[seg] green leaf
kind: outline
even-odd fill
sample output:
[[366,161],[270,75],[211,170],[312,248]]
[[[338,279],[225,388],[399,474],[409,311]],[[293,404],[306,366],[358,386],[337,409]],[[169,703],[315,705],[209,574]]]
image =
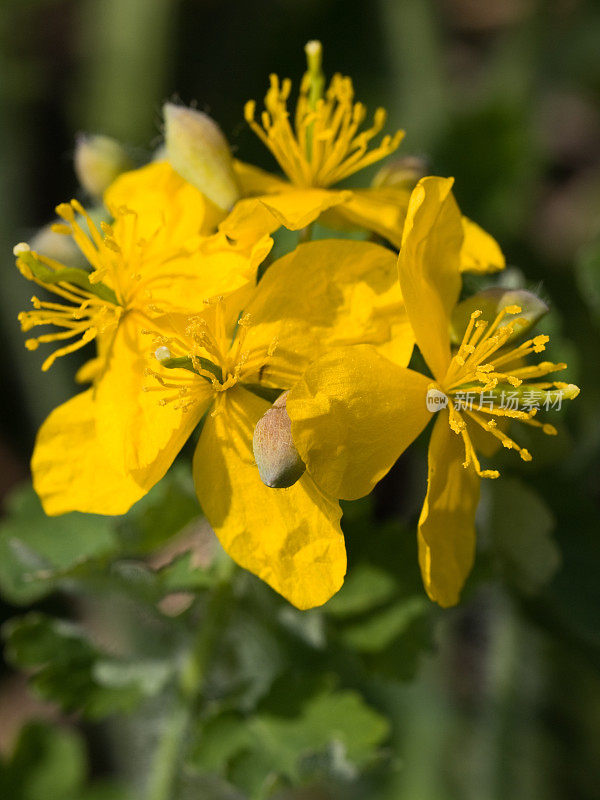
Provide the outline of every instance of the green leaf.
[[187,551],[174,559],[155,574],[162,593],[167,594],[173,592],[196,591],[211,588],[219,578],[219,571],[214,561],[206,568],[194,566],[194,553]]
[[91,560],[109,556],[117,551],[118,543],[111,518],[89,514],[72,513],[57,517],[47,517],[43,511],[40,502],[31,487],[20,487],[8,500],[6,517],[0,524],[0,592],[12,603],[26,605],[54,591],[62,578],[68,576],[69,572]]
[[123,661],[115,659],[98,660],[93,666],[92,673],[94,679],[102,686],[117,689],[127,689],[132,686],[138,686],[142,694],[149,696],[157,695],[166,685],[174,673],[174,665],[166,660],[149,660]]
[[253,749],[254,745],[250,729],[245,723],[244,718],[234,713],[225,713],[210,720],[202,726],[200,740],[194,751],[193,758],[194,768],[202,772],[225,774],[230,761],[241,752]]
[[315,697],[307,704],[301,717],[295,721],[265,715],[258,716],[251,730],[266,746],[270,741],[275,752],[281,752],[288,767],[290,776],[294,773],[295,763],[300,755],[324,749],[332,741],[342,742],[348,758],[358,766],[364,766],[371,758],[376,747],[380,745],[387,736],[389,728],[388,723],[382,716],[367,705],[358,693],[351,691],[339,691]]
[[413,622],[429,612],[430,604],[428,600],[423,594],[402,600],[385,609],[349,626],[343,628],[340,633],[340,637],[345,645],[360,652],[367,653],[373,653],[381,651],[388,647],[397,639],[406,632]]
[[507,578],[525,593],[535,593],[551,580],[561,564],[560,552],[551,534],[555,526],[554,517],[544,501],[536,491],[515,479],[504,479],[491,486],[492,496],[491,529],[492,541]]
[[576,272],[577,280],[581,295],[583,299],[588,305],[598,319],[600,320],[600,236],[583,248],[576,262]]
[[314,696],[306,703],[301,714],[294,718],[284,718],[273,714],[261,713],[249,718],[228,714],[212,720],[204,726],[192,757],[192,766],[199,771],[211,771],[230,776],[235,784],[256,796],[263,796],[266,775],[271,786],[277,777],[297,786],[310,775],[315,756],[336,750],[340,759],[354,771],[363,768],[374,758],[377,749],[388,735],[389,727],[385,719],[366,704],[360,695],[352,691],[335,691]]
[[75,730],[35,721],[26,724],[22,729],[11,757],[5,763],[0,762],[0,797],[7,800],[127,800],[128,796],[124,790],[115,785],[104,783],[87,784],[88,761],[82,736]]
[[120,519],[118,528],[125,552],[129,554],[142,555],[152,551],[164,544],[175,534],[181,531],[188,523],[201,516],[201,510],[195,493],[189,464],[180,463],[174,466],[160,482],[130,510],[126,517]]
[[324,611],[329,614],[341,618],[359,614],[377,607],[390,599],[397,590],[397,583],[390,573],[379,567],[366,563],[362,563],[353,568],[349,573],[344,584],[338,593],[332,597],[324,607]]
[[43,698],[59,703],[66,711],[77,710],[92,718],[99,718],[118,711],[129,711],[144,697],[157,693],[164,685],[168,677],[168,667],[154,662],[130,662],[109,657],[92,643],[80,627],[67,621],[55,619],[39,613],[31,613],[23,617],[12,620],[3,627],[7,641],[6,656],[12,664],[22,669],[33,672],[31,683]]
[[0,766],[0,797],[12,800],[40,800],[46,798],[53,800],[72,800],[83,784],[87,770],[86,757],[82,741],[75,732],[35,722],[27,724],[21,732],[13,756],[7,764]]

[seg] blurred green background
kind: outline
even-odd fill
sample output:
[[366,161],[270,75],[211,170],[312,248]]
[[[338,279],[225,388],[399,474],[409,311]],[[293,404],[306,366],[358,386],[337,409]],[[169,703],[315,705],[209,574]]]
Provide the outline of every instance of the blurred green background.
[[[433,173],[456,177],[456,194],[463,211],[498,237],[516,276],[550,302],[553,309],[547,324],[556,341],[556,359],[570,361],[569,379],[582,385],[582,395],[562,419],[560,442],[533,442],[534,465],[513,468],[511,481],[526,477],[536,500],[521,489],[491,497],[502,529],[511,529],[523,547],[507,592],[493,580],[468,595],[465,606],[436,618],[435,649],[421,661],[413,682],[376,684],[370,693],[394,721],[390,747],[396,763],[384,797],[401,800],[596,800],[600,795],[600,482],[600,4],[593,0],[247,0],[2,0],[0,7],[0,233],[2,261],[0,328],[3,344],[0,402],[0,496],[27,476],[27,463],[38,424],[57,403],[73,394],[73,364],[62,358],[47,376],[40,373],[43,352],[26,352],[15,315],[29,304],[31,289],[13,267],[12,246],[52,219],[52,207],[78,193],[71,160],[77,131],[104,133],[122,139],[141,162],[161,140],[160,109],[166,98],[194,102],[217,119],[239,157],[272,169],[269,155],[242,121],[243,102],[264,96],[270,71],[299,80],[304,67],[303,43],[314,37],[324,42],[324,70],[352,75],[359,100],[388,108],[391,125],[407,129],[400,153],[427,156]],[[8,753],[25,718],[59,719],[56,709],[31,697],[21,679],[4,667],[0,695],[0,752]],[[376,500],[377,515],[388,519],[400,507],[418,508],[423,484],[406,478],[414,463],[406,460],[380,487]],[[83,729],[93,775],[116,769],[91,731]],[[64,751],[84,745],[68,740],[74,722],[61,718]],[[355,561],[371,546],[358,531],[355,535]],[[526,538],[542,519],[538,540]],[[478,578],[487,577],[485,554]],[[529,591],[546,569],[537,592]],[[414,483],[415,500],[405,496]]]

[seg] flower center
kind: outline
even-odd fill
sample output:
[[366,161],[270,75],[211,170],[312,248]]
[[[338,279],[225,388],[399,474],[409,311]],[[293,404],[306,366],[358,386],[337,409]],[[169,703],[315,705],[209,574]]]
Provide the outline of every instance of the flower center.
[[377,147],[369,150],[369,143],[383,128],[386,118],[386,111],[379,107],[375,113],[372,127],[359,132],[367,112],[363,104],[353,102],[354,92],[351,79],[338,74],[334,75],[324,97],[315,98],[313,90],[314,78],[308,71],[303,78],[296,107],[294,125],[290,124],[287,103],[291,89],[291,81],[287,78],[280,83],[276,75],[270,75],[270,87],[265,98],[265,109],[261,117],[262,127],[255,120],[256,101],[248,101],[245,107],[245,117],[252,129],[271,152],[290,181],[298,187],[327,187],[380,160],[396,150],[404,135],[404,131],[397,131],[393,136],[385,135]]
[[159,386],[147,386],[146,391],[172,389],[173,393],[161,396],[160,404],[176,402],[178,407],[186,410],[195,404],[195,392],[202,384],[199,378],[210,383],[216,400],[225,397],[226,392],[239,384],[251,390],[256,388],[255,382],[275,351],[276,340],[268,348],[244,349],[244,345],[251,322],[249,314],[241,315],[235,325],[228,324],[227,300],[219,296],[204,301],[207,310],[202,314],[188,317],[185,325],[180,333],[165,334],[154,331],[143,331],[153,336],[153,356],[162,369],[158,372],[154,366],[147,369],[146,374],[158,381]]
[[[51,302],[32,297],[33,310],[20,313],[18,317],[23,331],[28,331],[35,327],[53,325],[60,330],[27,339],[25,343],[28,349],[35,350],[41,343],[58,342],[70,342],[56,349],[43,363],[42,369],[47,371],[57,358],[79,349],[100,335],[116,327],[125,309],[122,292],[116,277],[114,243],[108,236],[103,237],[81,205],[75,200],[68,204],[61,204],[55,209],[64,222],[53,226],[54,232],[71,235],[92,268],[91,271],[67,267],[62,263],[31,250],[27,244],[21,243],[14,248],[18,268],[25,277],[59,298],[63,302]],[[86,222],[89,232],[85,232],[76,217],[77,212]]]
[[509,345],[525,322],[521,319],[505,322],[507,316],[521,313],[521,307],[513,305],[502,309],[491,325],[480,319],[482,312],[478,310],[473,312],[461,343],[450,364],[445,377],[438,388],[448,397],[449,424],[453,431],[462,436],[465,447],[465,468],[472,464],[481,477],[497,478],[500,473],[496,470],[482,470],[467,425],[468,420],[493,435],[505,448],[517,450],[524,461],[532,460],[528,449],[521,447],[497,425],[502,418],[512,418],[541,429],[548,435],[557,434],[554,426],[534,419],[540,409],[560,408],[562,399],[574,399],[580,390],[572,384],[536,380],[549,374],[566,368],[567,364],[544,361],[534,365],[524,365],[523,360],[528,354],[542,352],[550,338],[545,335],[538,335],[514,346]]

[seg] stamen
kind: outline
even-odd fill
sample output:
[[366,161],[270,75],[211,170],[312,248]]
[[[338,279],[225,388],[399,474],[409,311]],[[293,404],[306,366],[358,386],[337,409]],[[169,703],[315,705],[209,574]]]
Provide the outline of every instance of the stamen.
[[[548,435],[557,434],[554,426],[534,419],[541,408],[559,407],[563,399],[573,399],[579,392],[579,388],[572,384],[532,380],[566,368],[566,364],[546,361],[522,367],[521,361],[527,354],[543,352],[549,339],[547,335],[538,335],[517,346],[502,352],[503,347],[513,335],[519,320],[501,324],[506,315],[522,313],[520,306],[513,305],[502,308],[490,326],[480,318],[481,311],[473,311],[458,350],[452,359],[440,388],[448,397],[449,427],[462,437],[465,444],[465,467],[472,465],[481,477],[498,477],[496,470],[482,470],[460,411],[464,410],[470,419],[502,443],[505,448],[517,450],[524,461],[530,461],[532,457],[527,449],[521,447],[503,431],[498,428],[497,418],[516,419],[533,427],[541,428]],[[460,395],[472,396],[466,405],[459,403]],[[473,402],[477,403],[477,394],[480,399],[479,407],[473,409]]]
[[468,414],[470,418],[492,435],[499,440],[506,449],[513,449],[519,452],[521,458],[525,461],[531,461],[532,457],[528,450],[519,446],[517,443],[495,425],[490,425],[488,421],[481,417],[477,412],[469,411]]
[[465,461],[463,462],[463,466],[466,470],[471,464],[479,477],[484,478],[495,479],[499,477],[500,473],[496,470],[482,470],[480,463],[470,437],[465,427],[460,431],[465,448]]
[[[80,337],[75,341],[57,350],[45,360],[42,369],[46,371],[57,358],[79,349],[110,328],[116,326],[123,312],[119,296],[114,262],[108,254],[106,242],[85,209],[74,199],[70,204],[65,203],[58,206],[56,212],[65,221],[54,226],[59,233],[70,234],[92,267],[92,273],[81,269],[68,268],[62,263],[32,251],[28,245],[21,243],[14,248],[18,268],[26,278],[66,302],[62,303],[43,301],[34,296],[32,300],[33,311],[19,313],[19,320],[24,331],[40,326],[53,325],[63,330],[44,334],[26,341],[27,349],[35,349],[42,343],[56,342],[75,337]],[[87,234],[77,220],[77,213],[84,219],[88,229]],[[114,288],[101,281],[106,275],[110,276]]]
[[334,75],[324,97],[315,100],[312,96],[312,78],[307,72],[302,80],[294,120],[294,127],[290,124],[287,103],[292,83],[286,79],[280,85],[277,75],[270,75],[270,87],[265,97],[265,110],[261,116],[262,127],[255,120],[256,105],[254,101],[247,101],[244,111],[245,118],[254,132],[271,152],[292,183],[304,187],[314,186],[327,187],[380,160],[396,150],[405,133],[398,131],[392,136],[385,136],[378,146],[368,151],[369,143],[384,127],[386,116],[384,109],[376,109],[372,126],[365,131],[357,132],[367,113],[362,104],[353,102],[353,89],[351,80],[338,74]]

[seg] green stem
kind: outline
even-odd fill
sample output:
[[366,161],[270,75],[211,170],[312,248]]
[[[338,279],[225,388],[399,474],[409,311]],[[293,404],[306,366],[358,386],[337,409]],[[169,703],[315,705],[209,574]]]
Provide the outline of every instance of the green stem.
[[230,580],[226,580],[216,587],[209,601],[203,626],[192,650],[181,671],[180,680],[180,687],[183,698],[191,705],[196,704],[201,695],[207,670],[216,644],[228,618],[231,604],[231,585]]
[[179,757],[182,743],[189,725],[189,708],[177,701],[173,712],[167,721],[164,733],[156,751],[153,761],[153,770],[150,778],[147,796],[147,800],[173,800],[179,764]]
[[304,228],[300,230],[298,239],[298,243],[300,244],[308,242],[312,240],[313,229],[314,227],[314,221]]
[[153,769],[148,783],[147,800],[175,800],[182,759],[191,722],[197,717],[197,708],[201,699],[206,674],[217,642],[221,632],[226,626],[231,608],[231,570],[228,575],[223,576],[223,581],[214,590],[208,604],[205,618],[198,637],[181,670],[178,690],[174,698],[174,707],[166,722],[164,733],[158,745],[153,762]]

